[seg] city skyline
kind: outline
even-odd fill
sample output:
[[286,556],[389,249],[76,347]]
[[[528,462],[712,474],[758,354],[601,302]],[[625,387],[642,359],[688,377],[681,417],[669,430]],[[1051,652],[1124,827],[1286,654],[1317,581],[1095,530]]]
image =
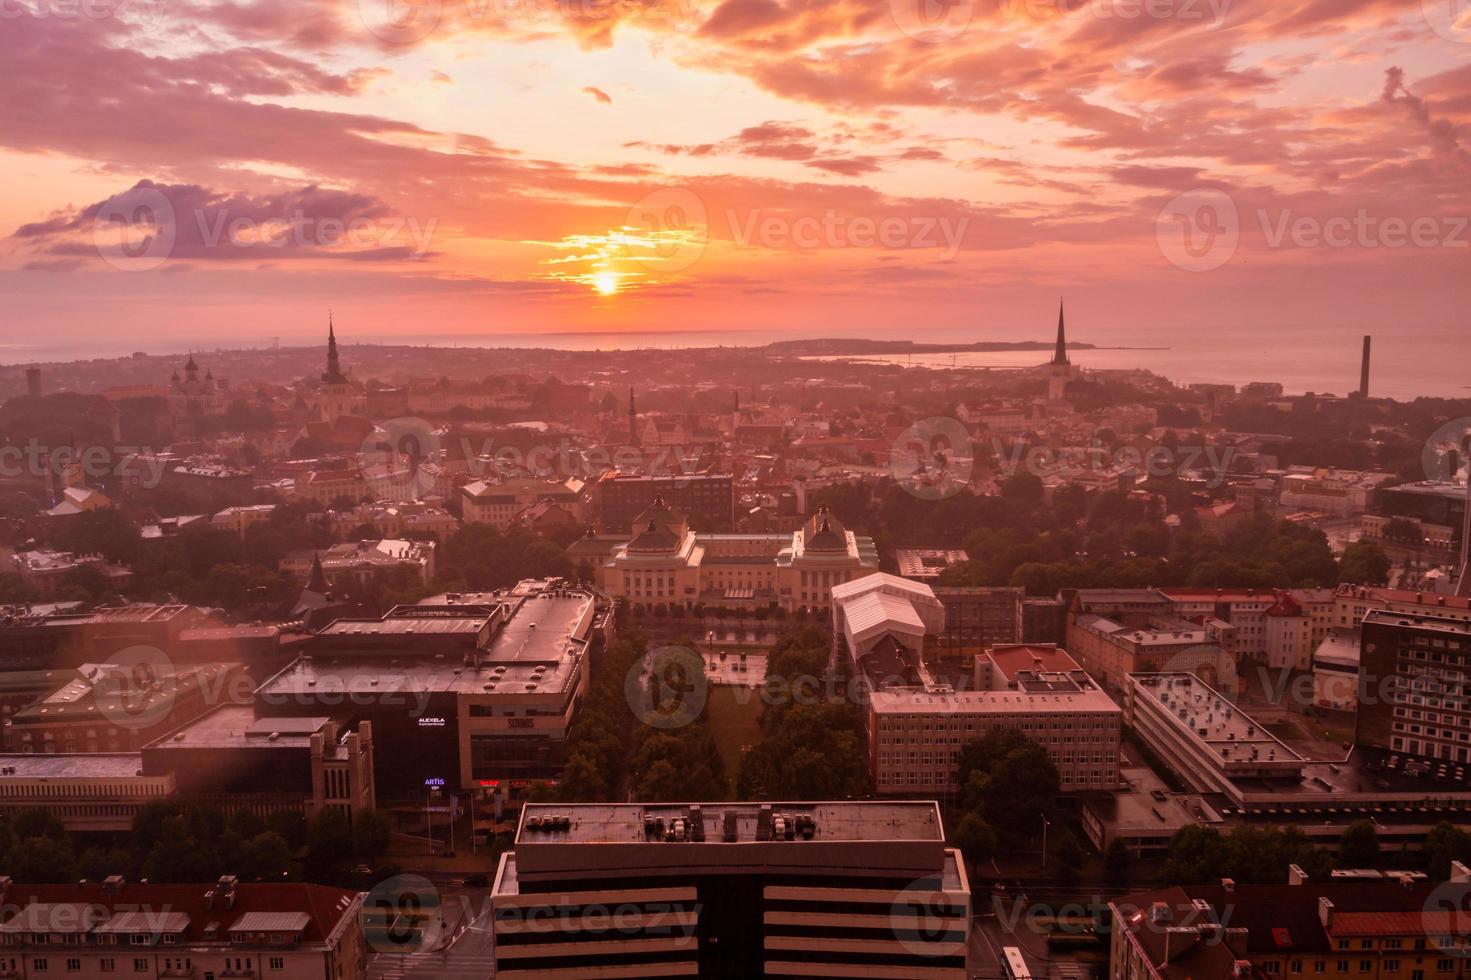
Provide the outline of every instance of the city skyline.
[[1455,338],[1455,313],[1466,300],[1468,28],[1453,2],[1257,3],[1006,0],[936,7],[845,2],[813,9],[756,0],[615,5],[415,3],[221,4],[89,3],[73,15],[56,0],[19,0],[8,7],[0,58],[13,88],[0,114],[0,212],[12,345],[74,344],[121,332],[151,339],[309,337],[329,304],[362,336],[722,330],[734,337],[831,325],[823,334],[974,331],[976,339],[1013,339],[1065,290],[1087,314],[1095,343],[1138,343],[1192,329],[1310,328],[1348,345],[1361,333],[1413,328]]

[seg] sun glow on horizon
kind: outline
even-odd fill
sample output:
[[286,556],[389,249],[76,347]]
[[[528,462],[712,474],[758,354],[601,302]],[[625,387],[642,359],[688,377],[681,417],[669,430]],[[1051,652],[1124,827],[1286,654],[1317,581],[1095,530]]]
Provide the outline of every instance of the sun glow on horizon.
[[602,271],[591,275],[589,280],[598,293],[605,296],[617,294],[619,287],[619,277],[617,273],[610,271]]

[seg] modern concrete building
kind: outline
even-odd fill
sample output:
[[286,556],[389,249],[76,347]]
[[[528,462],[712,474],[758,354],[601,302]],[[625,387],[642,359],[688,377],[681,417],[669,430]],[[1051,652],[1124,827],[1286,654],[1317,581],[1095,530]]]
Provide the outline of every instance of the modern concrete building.
[[[1025,593],[1022,588],[949,586],[935,585],[934,594],[944,604],[946,615],[945,625],[933,647],[937,656],[944,659],[971,660],[991,646],[1020,643],[1026,639],[1023,634]],[[1062,642],[1060,637],[1041,642]]]
[[568,980],[575,978],[691,977],[748,980],[755,977],[908,978],[915,980],[967,980],[970,896],[965,867],[957,851],[947,848],[938,805],[932,802],[762,803],[530,805],[524,808],[512,851],[503,855],[490,892],[498,977]]
[[560,773],[565,736],[577,716],[588,682],[588,660],[596,608],[591,594],[554,582],[537,581],[503,592],[437,596],[418,606],[399,606],[378,620],[339,620],[317,636],[308,653],[262,684],[255,694],[257,712],[268,716],[329,717],[346,726],[371,721],[376,744],[376,786],[380,798],[413,800],[430,788],[523,790],[534,780],[554,778]]
[[594,493],[600,531],[607,533],[637,533],[636,518],[647,510],[657,497],[665,501],[671,509],[690,517],[698,530],[706,532],[730,532],[735,526],[735,504],[734,481],[731,475],[701,473],[669,477],[624,475],[608,472],[596,483]]

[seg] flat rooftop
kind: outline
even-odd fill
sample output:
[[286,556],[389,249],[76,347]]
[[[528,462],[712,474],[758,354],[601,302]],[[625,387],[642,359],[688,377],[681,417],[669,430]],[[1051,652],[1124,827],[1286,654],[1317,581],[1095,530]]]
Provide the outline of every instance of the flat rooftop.
[[1362,621],[1362,625],[1401,626],[1459,637],[1471,637],[1471,623],[1437,616],[1395,612],[1384,610],[1369,610]]
[[59,754],[26,753],[22,754],[0,754],[0,780],[15,779],[124,779],[141,775],[143,767],[141,753],[77,753]]
[[1100,713],[1121,713],[1121,709],[1106,692],[1096,688],[1085,690],[1058,692],[1049,690],[1035,693],[1022,691],[961,691],[957,692],[904,690],[881,690],[868,695],[875,714],[989,714],[1055,712]]
[[250,704],[220,706],[149,744],[149,748],[208,749],[236,749],[244,747],[309,749],[311,736],[331,724],[331,719],[326,716],[314,717],[277,717],[257,718]]
[[1172,718],[1227,762],[1247,761],[1256,753],[1260,760],[1307,762],[1304,758],[1274,736],[1260,723],[1248,715],[1229,699],[1191,673],[1140,673],[1128,675],[1137,698],[1152,700]]
[[[700,805],[707,843],[721,843],[727,813],[734,816],[737,843],[758,843],[757,830],[761,807],[769,806],[773,814],[810,816],[815,822],[814,840],[833,842],[945,841],[937,804],[930,802],[845,801],[821,803],[708,803]],[[691,804],[526,804],[515,841],[615,844],[645,844],[645,819],[663,820],[665,824],[691,816]],[[528,822],[556,816],[570,817],[570,830],[552,832],[527,830]]]

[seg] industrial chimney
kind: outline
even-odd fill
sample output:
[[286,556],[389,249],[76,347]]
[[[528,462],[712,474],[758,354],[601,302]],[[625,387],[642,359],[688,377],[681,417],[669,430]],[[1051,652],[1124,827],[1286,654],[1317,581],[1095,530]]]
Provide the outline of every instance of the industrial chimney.
[[1367,398],[1369,394],[1370,361],[1371,351],[1371,336],[1365,335],[1363,339],[1363,344],[1360,385],[1359,390],[1360,397]]

